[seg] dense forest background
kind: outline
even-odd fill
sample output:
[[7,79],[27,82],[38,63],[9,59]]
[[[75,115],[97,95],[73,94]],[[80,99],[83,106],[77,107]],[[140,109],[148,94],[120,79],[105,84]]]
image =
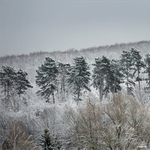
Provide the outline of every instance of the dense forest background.
[[[44,98],[38,95],[37,92],[39,88],[36,81],[37,71],[48,57],[54,60],[60,64],[74,64],[74,58],[83,56],[89,66],[89,70],[92,77],[92,71],[94,67],[95,58],[101,58],[104,56],[110,59],[118,60],[124,51],[130,51],[132,48],[140,51],[143,62],[146,55],[150,53],[150,41],[142,41],[139,42],[106,46],[93,47],[79,50],[71,49],[64,52],[56,51],[58,52],[39,52],[31,53],[28,55],[16,55],[0,57],[0,67],[2,70],[3,66],[8,66],[17,70],[21,69],[27,73],[27,79],[30,83],[32,87],[26,89],[26,92],[21,93],[21,96],[14,96],[10,97],[11,105],[7,105],[3,95],[1,92],[0,111],[0,145],[2,145],[3,150],[10,149],[16,150],[23,149],[44,149],[46,145],[48,150],[67,149],[65,150],[78,149],[96,150],[100,149],[105,150],[127,150],[134,149],[139,146],[142,145],[149,147],[150,140],[149,102],[150,95],[149,91],[145,92],[143,87],[146,87],[146,82],[142,82],[141,87],[140,96],[138,86],[134,88],[132,96],[126,93],[125,85],[122,85],[122,91],[114,94],[108,94],[101,102],[99,99],[99,92],[91,86],[91,90],[86,90],[82,93],[80,102],[75,101],[72,92],[70,88],[66,87],[65,96],[58,90],[55,96],[55,103],[47,103]],[[20,146],[26,143],[26,146],[22,147]]]

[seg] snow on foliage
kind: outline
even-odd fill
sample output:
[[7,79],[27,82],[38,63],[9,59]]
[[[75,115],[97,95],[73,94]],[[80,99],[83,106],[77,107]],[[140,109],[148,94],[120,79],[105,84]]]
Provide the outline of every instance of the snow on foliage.
[[[1,69],[0,80],[2,93],[0,93],[0,146],[11,139],[9,144],[12,146],[12,142],[11,130],[20,133],[21,141],[23,143],[28,142],[29,146],[38,148],[41,137],[46,129],[48,129],[52,139],[58,138],[61,144],[63,149],[68,150],[75,149],[100,150],[129,150],[139,148],[141,147],[143,142],[149,147],[150,136],[149,103],[150,98],[149,85],[150,81],[149,76],[149,57],[150,41],[145,41],[141,42],[124,44],[118,44],[109,46],[95,47],[79,50],[69,50],[65,52],[54,52],[50,53],[46,52],[32,53],[29,55],[11,56],[1,57],[0,60]],[[130,72],[127,72],[127,68],[123,68],[124,62],[120,62],[122,50],[131,55],[132,49],[141,51],[140,55],[142,58],[136,56],[137,60],[132,58],[131,66],[127,66]],[[18,73],[17,78],[8,74],[4,81],[3,77],[2,66],[6,66],[10,67],[11,71]],[[6,79],[9,86],[9,93],[4,94],[5,84]],[[97,62],[103,59],[108,60],[103,63],[103,66],[99,66]],[[82,99],[78,103],[74,101],[74,97],[73,92],[76,97]],[[133,96],[125,94],[129,92],[130,87],[132,87],[131,92]],[[5,99],[8,99],[9,107],[6,103]],[[22,133],[22,127],[26,129]],[[40,91],[40,95],[35,94]],[[145,63],[145,69],[142,63]],[[47,102],[44,101],[46,97]],[[134,67],[136,63],[136,69]],[[129,84],[133,82],[135,84]],[[33,86],[33,88],[28,87]]]

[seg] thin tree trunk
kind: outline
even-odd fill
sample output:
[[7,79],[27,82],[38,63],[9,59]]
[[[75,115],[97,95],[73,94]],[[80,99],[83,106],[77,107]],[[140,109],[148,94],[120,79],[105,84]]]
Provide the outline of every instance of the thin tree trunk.
[[80,86],[78,89],[77,98],[79,102],[80,96]]
[[53,94],[52,92],[53,103],[54,105],[55,101],[54,92]]
[[102,101],[103,97],[103,93],[101,87],[99,89],[99,95],[100,103]]
[[150,72],[148,75],[148,84],[150,88]]
[[7,98],[6,99],[7,96],[7,92],[6,85],[4,85],[4,91],[5,101]]
[[[141,93],[141,84],[139,79],[138,84],[139,88],[139,92],[140,102],[142,100]],[[140,72],[139,74],[139,69],[138,72],[138,77],[140,80],[139,76]]]
[[[127,94],[130,95],[129,90],[128,79],[129,81],[128,77],[128,74],[127,75]],[[127,71],[128,72],[128,68]]]

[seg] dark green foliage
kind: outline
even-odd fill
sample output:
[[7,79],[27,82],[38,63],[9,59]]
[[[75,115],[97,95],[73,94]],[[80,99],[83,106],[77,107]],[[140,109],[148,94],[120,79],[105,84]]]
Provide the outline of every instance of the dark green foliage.
[[25,92],[28,88],[32,88],[32,86],[31,86],[29,81],[26,79],[27,75],[27,73],[26,72],[21,70],[21,69],[17,72],[11,67],[7,66],[3,66],[2,69],[2,71],[0,73],[0,83],[3,89],[2,91],[4,94],[6,98],[7,96],[8,100],[10,96],[15,93],[19,95],[20,97],[20,95],[25,93]]
[[21,70],[21,69],[18,71],[15,70],[11,67],[7,66],[3,66],[1,71],[0,72],[0,79],[1,91],[4,95],[4,103],[6,108],[11,106],[15,111],[18,110],[19,106],[19,104],[16,100],[17,95],[19,95],[19,98],[22,94],[26,94],[25,93],[28,88],[32,88],[29,81],[26,79],[27,75],[27,73],[26,72]]
[[43,150],[53,150],[53,146],[54,146],[52,142],[52,140],[50,136],[49,132],[46,128],[44,131],[44,135],[40,135],[42,136],[40,140],[40,146],[41,146]]
[[40,89],[37,93],[38,93],[45,98],[47,102],[49,102],[49,98],[52,94],[53,98],[53,103],[55,103],[54,94],[54,93],[57,89],[57,83],[58,69],[54,60],[48,57],[46,57],[45,60],[44,64],[40,65],[42,66],[38,68],[39,69],[35,71],[37,72],[36,81],[37,85],[41,88]]
[[95,66],[93,70],[93,76],[92,74],[93,82],[93,86],[97,89],[99,90],[99,96],[101,102],[103,97],[104,93],[103,95],[104,81],[104,74],[101,67],[101,60],[97,59],[95,59],[95,64],[92,64]]
[[106,81],[106,85],[109,87],[110,91],[110,92],[114,93],[118,93],[116,92],[121,91],[121,87],[120,84],[124,82],[123,79],[123,75],[121,71],[121,67],[119,61],[115,60],[111,60],[113,61],[110,61],[110,70],[108,72],[108,77]]
[[4,94],[6,99],[7,96],[8,100],[10,96],[15,93],[19,95],[20,97],[20,95],[25,93],[25,92],[28,88],[32,88],[32,86],[31,86],[29,81],[26,79],[27,75],[27,73],[26,72],[21,70],[21,69],[17,72],[11,67],[7,66],[3,66],[2,69],[2,71],[0,73],[0,83],[3,89],[2,91]]
[[147,54],[145,60],[146,68],[145,72],[147,75],[146,82],[147,82],[149,89],[150,87],[150,54]]
[[144,68],[145,68],[145,64],[143,60],[142,62],[142,57],[139,51],[136,50],[132,48],[130,52],[131,52],[132,58],[132,60],[134,64],[134,73],[136,81],[140,82],[141,80],[142,82],[142,78],[140,77],[141,69]]
[[132,60],[134,64],[134,73],[133,73],[135,80],[135,82],[138,82],[139,93],[140,99],[142,99],[141,94],[141,84],[142,78],[140,76],[141,71],[144,67],[145,69],[145,64],[143,60],[142,62],[142,55],[141,57],[140,52],[132,48],[130,52],[131,52]]
[[100,91],[99,92],[100,101],[102,101],[104,94],[104,90],[106,91],[105,85],[106,75],[107,71],[106,71],[109,67],[110,69],[110,64],[109,60],[105,57],[103,55],[102,59],[98,58],[95,59],[95,64],[92,65],[94,65],[93,74],[92,79],[93,77],[93,86]]
[[123,51],[123,55],[122,53],[121,58],[122,71],[124,75],[124,80],[127,87],[127,92],[129,95],[133,95],[132,90],[133,92],[133,87],[135,86],[135,82],[138,82],[139,88],[139,92],[141,91],[141,87],[140,83],[142,80],[142,78],[140,76],[141,71],[145,66],[144,62],[142,60],[142,55],[141,57],[140,52],[132,48],[130,51]]
[[69,85],[73,88],[74,94],[77,95],[76,100],[82,100],[80,99],[81,91],[84,89],[88,90],[89,91],[90,91],[89,84],[90,78],[90,74],[89,67],[87,63],[83,57],[78,57],[74,59],[74,65],[70,67],[69,73],[68,76],[68,81]]
[[24,71],[22,71],[21,69],[16,73],[17,75],[15,79],[15,89],[18,95],[20,96],[20,95],[25,93],[25,91],[29,88],[33,88],[30,84],[30,83],[26,78],[26,77],[28,74]]
[[14,93],[14,87],[15,89],[14,85],[15,87],[15,81],[14,83],[16,76],[16,71],[11,67],[7,66],[3,66],[1,71],[0,72],[0,84],[3,89],[2,90],[2,94],[3,92],[5,96],[5,100],[6,98],[9,99],[11,95],[12,94]]
[[92,79],[93,77],[93,86],[100,91],[99,92],[100,101],[102,101],[104,95],[107,96],[109,92],[115,93],[121,90],[121,86],[120,85],[122,82],[122,78],[123,76],[121,72],[120,73],[120,69],[118,61],[116,61],[112,60],[112,61],[107,58],[103,56],[100,60],[100,58],[96,58],[95,60],[95,64],[93,64],[94,68],[93,70],[93,74]]
[[60,150],[61,149],[61,145],[59,141],[58,140],[57,135],[54,140],[50,135],[49,130],[45,129],[44,131],[44,135],[40,135],[42,136],[40,140],[40,146],[41,146],[43,150]]
[[134,67],[134,63],[131,52],[129,51],[130,52],[126,51],[123,51],[123,54],[121,56],[121,61],[122,71],[124,75],[124,81],[127,88],[127,94],[132,95],[133,87],[135,86],[134,77],[134,71],[135,71]]

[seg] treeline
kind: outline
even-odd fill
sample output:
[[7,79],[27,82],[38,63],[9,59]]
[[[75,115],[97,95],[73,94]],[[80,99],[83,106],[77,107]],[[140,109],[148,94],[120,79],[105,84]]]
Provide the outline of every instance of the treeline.
[[[147,54],[144,59],[142,57],[139,51],[132,48],[130,51],[124,51],[121,55],[119,60],[111,59],[104,56],[100,58],[95,58],[95,62],[96,63],[92,64],[93,69],[91,74],[90,67],[83,56],[74,58],[73,64],[65,64],[61,62],[57,62],[51,58],[47,57],[45,59],[44,64],[38,67],[37,71],[36,79],[36,83],[39,87],[37,94],[45,98],[47,102],[51,102],[55,103],[55,95],[59,96],[63,100],[65,100],[67,93],[73,93],[74,98],[77,102],[81,100],[82,93],[86,91],[90,91],[91,86],[92,86],[99,91],[99,97],[100,101],[110,93],[114,94],[122,90],[122,85],[126,85],[126,91],[128,95],[134,95],[133,91],[137,82],[138,85],[139,93],[141,100],[141,81],[146,81],[147,85],[143,90],[148,91],[150,87],[150,54]],[[8,66],[3,66],[0,72],[0,79],[1,91],[3,94],[5,100],[9,101],[12,96],[16,95],[20,96],[24,94],[27,89],[32,87],[27,79],[27,73],[21,69],[17,71],[12,68]]]
[[[59,92],[63,94],[63,99],[68,87],[74,95],[74,99],[78,101],[82,100],[80,97],[83,91],[90,91],[91,85],[99,91],[99,97],[102,102],[104,95],[106,98],[109,93],[113,94],[122,90],[123,83],[126,87],[127,93],[129,95],[134,95],[133,91],[137,82],[141,99],[141,81],[146,81],[147,85],[145,88],[147,91],[150,86],[150,56],[148,53],[144,59],[143,59],[139,51],[132,48],[130,51],[123,51],[123,52],[119,60],[109,59],[104,56],[101,58],[95,58],[95,62],[93,65],[92,75],[89,66],[83,56],[74,58],[74,62],[72,65],[68,64],[64,64],[60,62],[56,62],[52,59],[48,57],[46,58],[44,63],[39,67],[37,71],[36,82],[40,89],[37,93],[45,98],[48,103],[49,97],[52,96],[53,102],[54,104],[55,102],[54,94]],[[147,77],[145,79],[143,73],[145,73]]]
[[[114,96],[110,103],[105,104],[101,103],[97,103],[89,102],[85,103],[84,106],[78,108],[77,110],[70,106],[65,111],[61,110],[61,114],[62,115],[58,116],[58,109],[56,110],[48,109],[40,116],[35,120],[28,118],[28,121],[24,115],[22,118],[12,118],[0,113],[0,143],[2,147],[2,150],[17,150],[21,149],[26,150],[82,150],[86,149],[89,150],[131,150],[141,148],[146,149],[150,147],[150,130],[149,107],[147,104],[139,103],[134,99],[131,96],[123,95],[119,93]],[[52,113],[56,115],[55,118],[51,117]],[[56,120],[52,123],[51,122],[52,120]],[[58,120],[56,119],[61,118]]]
[[13,108],[14,111],[17,111],[19,109],[19,105],[17,101],[17,97],[19,100],[22,94],[23,95],[25,94],[27,89],[29,88],[33,88],[30,83],[27,79],[27,75],[29,75],[24,71],[20,69],[16,71],[14,68],[7,66],[3,66],[1,71],[0,72],[0,81],[1,93],[4,95],[1,95],[1,100],[4,101],[5,106],[6,108],[9,107]]
[[[61,62],[57,62],[51,58],[46,57],[44,62],[36,71],[36,83],[39,88],[37,95],[44,97],[45,101],[49,103],[56,103],[56,97],[64,101],[68,98],[67,96],[71,94],[74,96],[74,100],[78,103],[83,99],[82,95],[88,91],[91,92],[93,86],[99,93],[100,102],[111,93],[114,97],[107,104],[99,103],[100,104],[94,103],[94,97],[80,107],[74,108],[71,106],[67,107],[52,105],[48,108],[44,108],[39,114],[31,118],[23,113],[21,117],[14,118],[7,115],[4,112],[0,114],[0,145],[2,145],[2,150],[8,150],[23,149],[27,150],[37,149],[60,150],[64,149],[69,150],[73,149],[102,150],[129,150],[134,149],[143,144],[149,148],[150,142],[150,135],[149,128],[150,124],[149,115],[149,106],[146,104],[137,102],[137,100],[133,98],[135,86],[137,85],[140,98],[142,98],[142,93],[143,87],[145,92],[149,92],[150,86],[150,54],[147,54],[143,59],[139,51],[132,49],[129,51],[124,51],[118,60],[110,59],[104,56],[100,58],[95,58],[95,62],[90,66],[84,57],[75,57],[72,64],[65,64]],[[21,99],[21,97],[27,93],[27,90],[33,87],[29,81],[27,72],[20,69],[18,70],[8,66],[3,66],[0,72],[0,88],[2,93],[1,100],[6,104],[6,108],[11,105],[12,108],[17,112],[19,108],[18,103]],[[120,90],[121,92],[124,86],[127,94],[120,94]],[[142,86],[141,82],[147,83],[146,87]]]

